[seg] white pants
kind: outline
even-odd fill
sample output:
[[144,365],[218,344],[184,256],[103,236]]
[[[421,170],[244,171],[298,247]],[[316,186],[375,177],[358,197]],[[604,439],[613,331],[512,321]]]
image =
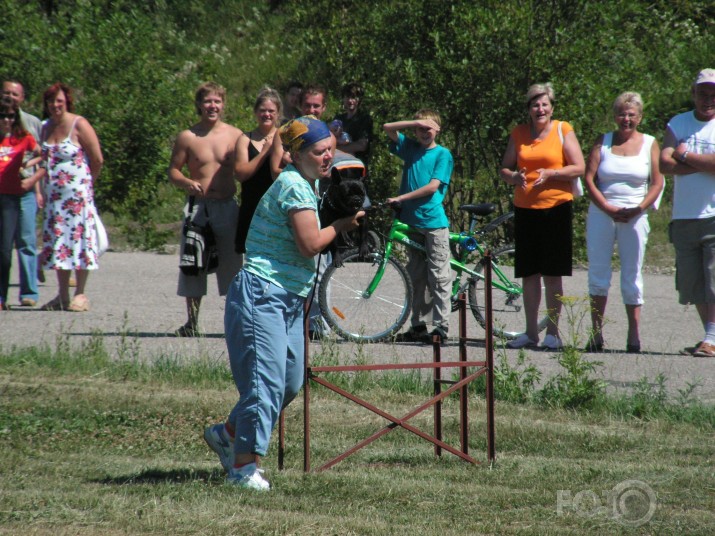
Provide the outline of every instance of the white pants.
[[644,259],[648,235],[650,230],[646,212],[625,223],[618,223],[592,203],[589,207],[586,230],[588,260],[589,264],[588,281],[590,294],[596,296],[608,296],[612,272],[612,258],[615,241],[618,245],[618,252],[621,263],[621,291],[624,305],[641,305],[643,301],[643,280],[641,271]]

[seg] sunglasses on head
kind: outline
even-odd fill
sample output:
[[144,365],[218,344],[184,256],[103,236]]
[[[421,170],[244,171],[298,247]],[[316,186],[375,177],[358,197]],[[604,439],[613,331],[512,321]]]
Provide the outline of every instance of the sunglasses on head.
[[12,113],[0,113],[0,119],[13,119],[15,118],[16,114]]

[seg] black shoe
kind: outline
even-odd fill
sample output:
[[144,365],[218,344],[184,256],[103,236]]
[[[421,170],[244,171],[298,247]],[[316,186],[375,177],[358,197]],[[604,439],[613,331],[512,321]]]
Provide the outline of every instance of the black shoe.
[[639,342],[635,344],[629,344],[627,343],[626,349],[626,353],[639,354],[641,353],[641,349],[640,342]]
[[394,340],[397,342],[426,343],[431,342],[431,338],[428,335],[427,331],[426,326],[420,326],[416,327],[412,327],[407,331],[396,335]]
[[197,328],[187,323],[176,330],[173,334],[177,337],[198,337],[202,335]]
[[602,352],[604,347],[604,342],[602,338],[599,342],[590,337],[584,349],[587,353],[595,353]]

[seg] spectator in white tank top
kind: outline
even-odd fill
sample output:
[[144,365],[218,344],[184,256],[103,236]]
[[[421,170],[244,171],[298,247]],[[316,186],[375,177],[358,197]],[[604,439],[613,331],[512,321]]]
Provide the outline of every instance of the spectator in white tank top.
[[591,200],[587,222],[587,247],[589,263],[589,291],[591,306],[592,332],[586,347],[586,351],[602,351],[604,344],[603,323],[612,273],[612,259],[614,246],[617,242],[621,266],[621,292],[628,319],[627,353],[639,353],[641,348],[639,330],[641,307],[643,303],[643,279],[641,273],[649,229],[647,211],[659,197],[663,189],[664,181],[659,169],[659,147],[653,137],[638,131],[642,116],[643,104],[640,95],[634,92],[625,92],[616,98],[613,108],[618,130],[601,135],[592,148],[584,177]]

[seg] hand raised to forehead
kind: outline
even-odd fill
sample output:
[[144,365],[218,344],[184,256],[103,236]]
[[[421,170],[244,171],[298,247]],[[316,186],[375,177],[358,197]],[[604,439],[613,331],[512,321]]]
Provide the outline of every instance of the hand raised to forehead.
[[432,129],[438,132],[442,129],[441,128],[437,123],[437,122],[432,119],[417,119],[416,122],[418,127]]

